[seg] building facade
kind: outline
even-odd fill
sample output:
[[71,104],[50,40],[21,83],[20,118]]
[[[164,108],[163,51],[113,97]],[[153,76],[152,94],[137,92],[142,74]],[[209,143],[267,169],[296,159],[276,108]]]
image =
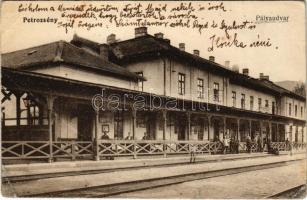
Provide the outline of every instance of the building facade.
[[[185,44],[180,43],[178,48],[171,45],[169,39],[164,38],[163,33],[158,33],[153,36],[147,33],[147,27],[135,28],[135,38],[123,41],[118,41],[115,34],[108,35],[106,43],[101,44],[76,36],[69,42],[60,41],[2,55],[2,141],[49,141],[49,154],[57,148],[62,151],[67,141],[83,142],[94,146],[106,134],[110,140],[157,141],[185,141],[207,143],[220,141],[226,136],[244,143],[249,135],[254,142],[260,139],[280,143],[287,141],[304,144],[306,140],[306,102],[304,97],[278,86],[269,80],[268,76],[261,74],[259,78],[250,77],[248,69],[243,69],[242,74],[234,66],[231,70],[227,61],[224,66],[216,63],[213,56],[206,59],[199,56],[199,50],[194,50],[192,54],[185,51]],[[155,146],[152,153],[160,150]],[[93,153],[95,149],[85,148]],[[126,150],[131,153],[129,148],[125,146]]]

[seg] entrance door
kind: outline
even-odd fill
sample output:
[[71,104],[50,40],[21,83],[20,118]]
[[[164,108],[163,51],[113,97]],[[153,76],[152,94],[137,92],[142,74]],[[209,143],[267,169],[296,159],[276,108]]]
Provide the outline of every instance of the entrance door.
[[185,140],[186,138],[185,139],[185,134],[186,128],[185,123],[182,123],[181,119],[177,125],[178,127],[178,140]]
[[91,108],[83,107],[79,106],[78,111],[78,140],[81,141],[91,141],[92,137],[92,131],[93,115],[90,109]]
[[272,142],[277,142],[277,133],[276,126],[272,125],[272,130],[271,128],[272,132]]
[[298,142],[298,126],[296,126],[295,133],[295,142]]
[[213,130],[214,134],[214,140],[219,139],[220,128],[219,123],[216,119],[214,122],[213,120],[213,126],[214,132]]
[[146,131],[148,135],[149,139],[154,140],[156,139],[155,130],[156,132],[156,114],[154,113],[149,113],[147,116]]
[[230,137],[236,139],[237,139],[237,127],[236,123],[231,123],[230,126]]
[[123,113],[122,111],[118,111],[114,113],[114,138],[119,139],[123,139]]

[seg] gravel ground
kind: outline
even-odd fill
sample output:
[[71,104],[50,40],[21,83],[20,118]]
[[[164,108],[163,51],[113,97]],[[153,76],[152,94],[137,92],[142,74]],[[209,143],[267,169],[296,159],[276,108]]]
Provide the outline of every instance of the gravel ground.
[[306,182],[306,161],[301,161],[281,167],[237,174],[188,182],[174,185],[134,192],[118,195],[113,197],[120,198],[193,198],[263,198],[289,189]]

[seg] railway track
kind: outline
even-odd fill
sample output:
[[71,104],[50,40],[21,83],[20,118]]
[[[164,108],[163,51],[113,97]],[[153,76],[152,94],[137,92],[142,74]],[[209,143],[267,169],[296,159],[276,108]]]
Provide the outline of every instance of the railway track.
[[99,197],[108,197],[125,193],[138,191],[148,189],[165,186],[191,181],[210,178],[229,175],[258,170],[260,170],[272,168],[285,166],[293,163],[298,162],[305,159],[297,159],[299,160],[286,161],[282,161],[274,163],[265,164],[261,164],[243,167],[238,167],[220,170],[208,171],[210,172],[193,173],[161,178],[123,183],[104,186],[91,187],[58,192],[45,193],[26,196],[27,197],[92,197],[90,198]]
[[[161,164],[142,166],[126,167],[122,168],[106,169],[91,170],[77,171],[61,172],[42,174],[18,176],[2,177],[2,183],[13,183],[25,181],[29,181],[42,179],[60,177],[72,176],[85,175],[96,174],[112,172],[117,171],[126,171],[139,169],[150,168],[165,167],[169,167],[179,165],[189,165],[190,163],[186,161],[184,162],[171,163],[165,164]],[[230,158],[227,158],[211,160],[200,160],[195,163],[205,163],[203,162],[209,163],[223,161],[233,161],[238,160],[251,159],[251,158],[252,157],[234,157]],[[270,155],[260,155],[256,157],[253,157],[252,159],[259,158],[267,157]]]
[[306,196],[306,184],[302,184],[297,186],[281,192],[275,194],[267,197],[265,198],[272,199],[284,199],[305,198]]

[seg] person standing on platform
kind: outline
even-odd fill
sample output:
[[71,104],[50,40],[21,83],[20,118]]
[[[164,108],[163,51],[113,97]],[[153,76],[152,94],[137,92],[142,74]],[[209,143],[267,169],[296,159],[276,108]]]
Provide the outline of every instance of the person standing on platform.
[[257,137],[257,142],[258,150],[259,152],[263,152],[263,146],[262,141],[260,136]]
[[234,137],[231,137],[230,140],[230,153],[235,153],[235,142]]
[[144,133],[144,137],[143,135],[142,140],[149,140],[150,139],[147,133],[145,131]]
[[127,140],[133,140],[133,138],[130,133],[131,132],[128,132],[128,136],[124,139]]
[[265,151],[267,151],[267,139],[265,136],[263,139],[263,145],[262,152]]
[[251,149],[252,141],[249,135],[248,135],[246,139],[247,152],[250,153],[251,153]]
[[288,138],[287,137],[285,143],[286,147],[285,147],[288,152],[290,150],[290,146]]
[[229,148],[229,139],[227,135],[225,135],[223,140],[224,152],[222,153],[226,154]]
[[194,144],[191,148],[190,153],[190,163],[195,163],[196,158],[196,154],[195,156],[197,150],[197,146],[195,145]]
[[[111,154],[112,144],[110,143],[102,143],[102,145],[106,148],[108,149],[104,152],[107,154]],[[106,131],[104,131],[102,137],[101,135],[101,140],[110,140],[110,137],[108,136]],[[114,160],[114,157],[112,156],[106,156],[106,159],[109,160]]]

